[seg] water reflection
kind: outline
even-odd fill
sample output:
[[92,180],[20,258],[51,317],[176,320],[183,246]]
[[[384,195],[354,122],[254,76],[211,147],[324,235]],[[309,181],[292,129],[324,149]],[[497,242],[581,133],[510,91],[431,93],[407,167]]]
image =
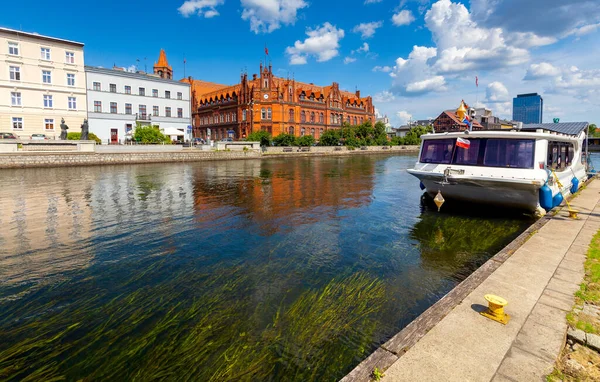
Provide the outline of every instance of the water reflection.
[[163,165],[151,165],[4,171],[0,180],[1,222],[0,255],[0,379],[76,379],[279,380],[337,380],[376,347],[438,299],[527,226],[525,219],[455,216],[433,212],[421,205],[418,182],[404,171],[414,163],[415,157],[362,156],[349,158],[302,158]]

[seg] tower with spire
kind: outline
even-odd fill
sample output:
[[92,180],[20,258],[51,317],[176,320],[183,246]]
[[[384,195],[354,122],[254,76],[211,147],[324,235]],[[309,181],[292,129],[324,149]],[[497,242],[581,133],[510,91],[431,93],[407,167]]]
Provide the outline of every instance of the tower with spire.
[[161,49],[160,52],[158,62],[155,63],[153,67],[153,72],[159,76],[164,79],[173,79],[173,72],[172,68],[168,63],[164,49]]

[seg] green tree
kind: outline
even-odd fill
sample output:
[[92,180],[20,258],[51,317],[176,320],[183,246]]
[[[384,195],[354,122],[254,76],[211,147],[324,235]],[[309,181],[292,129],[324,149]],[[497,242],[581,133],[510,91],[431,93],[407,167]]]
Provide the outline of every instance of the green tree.
[[397,145],[395,146],[404,145],[404,139],[403,137],[395,136],[391,139],[391,145]]
[[340,142],[341,131],[336,129],[331,129],[333,130],[328,130],[326,131],[320,136],[319,143],[322,146],[337,146]]
[[275,146],[293,146],[295,143],[296,139],[293,135],[284,133],[282,133],[272,139]]
[[296,141],[297,145],[300,146],[310,146],[314,144],[315,142],[315,138],[311,135],[305,135],[301,137],[299,137]]
[[263,130],[259,131],[253,132],[247,135],[246,141],[259,142],[261,146],[270,146],[272,139],[271,135],[266,131],[261,131]]
[[597,127],[596,124],[589,124],[588,129],[588,136],[593,137],[600,137],[600,132]]
[[136,126],[133,136],[133,138],[136,142],[146,144],[156,144],[163,143],[167,144],[171,143],[170,138],[161,133],[158,126],[144,126],[138,123]]
[[[67,134],[67,140],[80,140],[81,134],[80,132],[72,132]],[[89,133],[88,136],[89,140],[94,140],[97,144],[101,144],[101,139],[96,136],[95,134],[91,133]]]

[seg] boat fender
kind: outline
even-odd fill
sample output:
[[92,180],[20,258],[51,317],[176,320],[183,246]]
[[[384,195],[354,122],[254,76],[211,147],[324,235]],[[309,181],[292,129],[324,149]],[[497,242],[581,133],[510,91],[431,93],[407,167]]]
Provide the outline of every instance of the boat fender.
[[562,193],[558,192],[553,198],[553,205],[554,207],[558,206],[562,203],[564,198],[563,197]]
[[572,180],[572,185],[570,190],[571,194],[575,194],[578,191],[579,181],[575,176]]
[[419,186],[421,190],[425,190],[425,187],[423,183],[421,181],[419,185]]
[[539,190],[539,198],[540,206],[546,210],[547,211],[551,210],[554,207],[552,195],[552,191],[548,185],[544,184]]

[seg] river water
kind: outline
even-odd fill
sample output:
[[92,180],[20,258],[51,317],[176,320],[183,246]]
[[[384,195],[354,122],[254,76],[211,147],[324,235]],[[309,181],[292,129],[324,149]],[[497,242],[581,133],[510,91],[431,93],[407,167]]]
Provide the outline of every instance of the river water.
[[422,204],[417,180],[404,171],[414,165],[416,156],[365,156],[302,158],[195,163],[10,170],[0,171],[0,379],[65,380],[260,380],[335,381],[346,374],[373,350],[415,318],[532,223],[524,216],[496,216],[465,206],[462,214],[439,213]]

